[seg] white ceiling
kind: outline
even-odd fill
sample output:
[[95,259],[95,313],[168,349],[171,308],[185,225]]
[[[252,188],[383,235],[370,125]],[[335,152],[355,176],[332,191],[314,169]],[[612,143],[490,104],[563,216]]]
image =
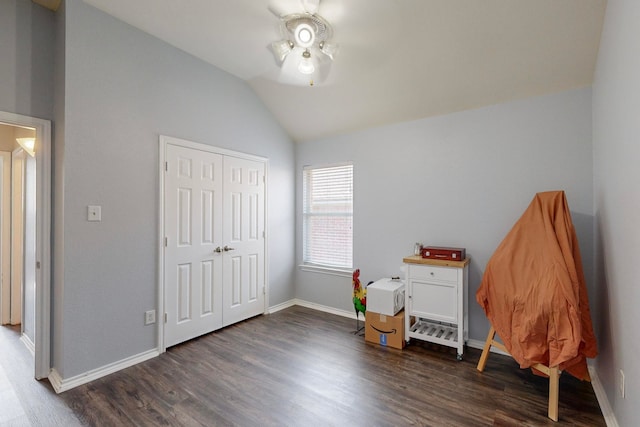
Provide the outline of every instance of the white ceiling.
[[340,51],[332,66],[328,83],[311,86],[285,85],[277,82],[279,69],[269,47],[271,42],[279,39],[278,19],[269,9],[296,12],[301,11],[300,0],[83,0],[88,3],[132,25],[243,79],[251,86],[294,140],[307,141],[365,128],[437,115],[591,85],[607,0],[321,0],[319,14],[333,25],[335,42],[340,45]]

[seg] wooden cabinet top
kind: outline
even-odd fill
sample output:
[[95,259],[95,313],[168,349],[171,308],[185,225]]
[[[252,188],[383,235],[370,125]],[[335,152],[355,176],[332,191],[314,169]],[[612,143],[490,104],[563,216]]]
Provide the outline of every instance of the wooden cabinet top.
[[421,264],[439,266],[453,267],[462,268],[469,264],[470,260],[468,257],[461,261],[443,260],[437,259],[423,258],[419,255],[413,255],[403,258],[403,263],[417,264]]

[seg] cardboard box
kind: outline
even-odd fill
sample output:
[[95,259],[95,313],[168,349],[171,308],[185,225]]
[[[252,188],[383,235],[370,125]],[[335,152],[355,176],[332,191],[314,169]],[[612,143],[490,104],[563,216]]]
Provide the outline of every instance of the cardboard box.
[[398,279],[385,278],[377,281],[367,286],[367,311],[391,316],[395,315],[404,308],[405,298],[405,287],[404,282]]
[[394,316],[390,316],[374,312],[367,310],[365,317],[365,341],[374,343],[394,348],[401,349],[405,346],[404,331],[404,310]]

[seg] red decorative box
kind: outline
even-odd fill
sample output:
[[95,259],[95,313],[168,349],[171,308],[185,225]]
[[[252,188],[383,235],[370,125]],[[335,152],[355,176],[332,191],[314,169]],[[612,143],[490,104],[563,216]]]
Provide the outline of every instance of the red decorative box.
[[437,259],[455,261],[461,261],[465,259],[466,255],[465,248],[438,247],[437,247],[422,247],[421,254],[422,258]]

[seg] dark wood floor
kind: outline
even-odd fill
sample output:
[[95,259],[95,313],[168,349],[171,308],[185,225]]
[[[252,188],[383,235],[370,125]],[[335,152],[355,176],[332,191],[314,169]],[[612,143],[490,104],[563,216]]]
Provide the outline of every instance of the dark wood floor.
[[161,356],[59,395],[84,424],[98,426],[141,425],[210,426],[214,425],[263,426],[481,426],[486,425],[529,426],[550,425],[601,426],[605,424],[591,385],[564,374],[560,381],[559,423],[547,419],[548,381],[520,368],[510,357],[491,354],[484,374],[475,370],[480,351],[467,348],[463,362],[456,361],[455,349],[414,342],[402,351],[363,342],[365,338],[352,334],[356,321],[297,306],[271,315],[258,317],[174,347]]
[[[362,337],[352,335],[355,321],[300,307],[294,307],[284,311],[250,320],[173,348],[162,356],[65,393],[63,397],[79,418],[91,425],[293,425],[435,425],[556,425],[546,418],[548,382],[521,369],[508,357],[491,355],[486,372],[480,373],[475,369],[480,351],[469,350],[464,361],[456,361],[455,350],[432,345],[414,344],[402,351],[365,343]],[[590,426],[605,425],[590,384],[563,374],[561,381],[560,406],[560,424]]]

